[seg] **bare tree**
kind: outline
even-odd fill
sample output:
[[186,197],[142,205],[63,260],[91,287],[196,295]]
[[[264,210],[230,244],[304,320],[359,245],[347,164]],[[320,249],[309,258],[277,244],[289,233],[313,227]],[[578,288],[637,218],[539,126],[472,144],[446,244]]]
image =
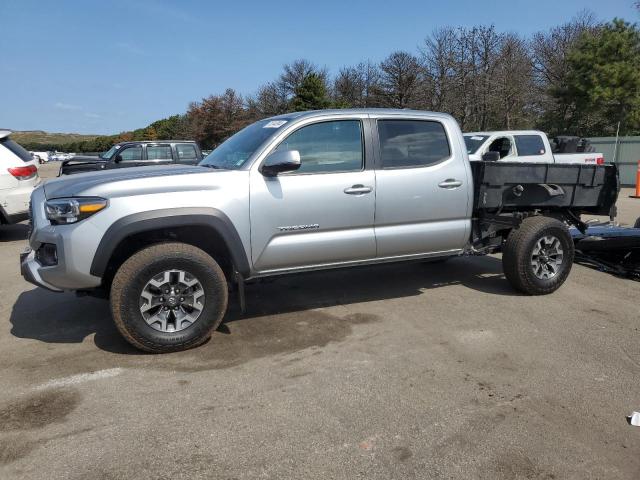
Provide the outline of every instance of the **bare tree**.
[[423,91],[426,107],[436,111],[452,111],[452,100],[455,95],[454,88],[454,64],[455,58],[454,47],[456,32],[450,26],[435,31],[432,35],[425,40],[425,44],[420,50],[425,73],[428,82],[424,83],[427,91]]
[[355,107],[365,107],[378,106],[379,100],[377,93],[379,91],[380,73],[378,67],[370,61],[362,62],[355,66],[345,67],[340,70],[334,81],[334,99],[339,105]]
[[537,91],[539,100],[537,109],[541,117],[541,125],[545,128],[552,131],[562,127],[574,113],[570,102],[558,102],[556,97],[567,88],[567,78],[569,71],[567,56],[583,33],[596,30],[599,26],[590,12],[583,11],[569,22],[554,28],[547,32],[537,32],[530,41],[530,46],[534,76],[534,84]]
[[533,122],[534,100],[535,95],[533,87],[533,74],[531,60],[529,56],[526,41],[514,34],[507,34],[501,40],[500,48],[496,60],[496,67],[493,71],[494,87],[492,98],[491,118],[488,123],[491,128],[501,129],[530,128]]
[[284,113],[288,110],[288,96],[282,85],[276,82],[271,82],[259,88],[255,96],[249,98],[247,102],[249,110],[251,110],[253,117],[257,119]]
[[421,51],[422,62],[426,75],[426,80],[423,84],[425,103],[429,108],[448,112],[455,116],[463,129],[487,129],[494,114],[496,80],[495,76],[498,63],[500,47],[503,36],[496,33],[493,26],[487,27],[480,26],[469,29],[448,27],[436,31],[426,39]]
[[386,106],[398,108],[406,108],[415,106],[419,96],[419,91],[420,85],[423,79],[423,71],[417,58],[408,52],[398,51],[391,54],[384,60],[380,64],[381,75],[380,82],[380,89],[381,95]]

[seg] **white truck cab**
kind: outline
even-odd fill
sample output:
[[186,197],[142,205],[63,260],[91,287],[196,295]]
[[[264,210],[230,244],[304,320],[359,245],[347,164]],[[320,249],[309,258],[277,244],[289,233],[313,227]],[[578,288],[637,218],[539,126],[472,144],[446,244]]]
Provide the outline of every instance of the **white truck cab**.
[[489,152],[495,152],[499,154],[499,161],[506,161],[536,163],[569,163],[594,164],[604,164],[603,154],[590,152],[554,154],[547,135],[541,131],[531,130],[514,130],[508,131],[471,132],[463,134],[470,161],[480,161]]

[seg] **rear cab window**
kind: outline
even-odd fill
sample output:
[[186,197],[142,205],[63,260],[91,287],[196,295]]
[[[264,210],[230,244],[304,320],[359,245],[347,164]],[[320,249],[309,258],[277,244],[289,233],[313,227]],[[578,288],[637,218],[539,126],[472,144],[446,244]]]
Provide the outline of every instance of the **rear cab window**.
[[25,149],[20,145],[14,141],[8,138],[3,138],[5,139],[0,140],[0,146],[8,149],[12,153],[25,162],[29,162],[33,160],[32,155]]
[[383,169],[424,167],[434,165],[448,159],[451,155],[450,145],[444,127],[441,122],[430,120],[409,120],[381,119],[377,121],[380,147],[381,165]]
[[175,146],[177,154],[177,162],[188,162],[193,163],[197,161],[197,154],[194,144],[176,144]]
[[537,156],[544,155],[546,151],[543,140],[540,135],[516,135],[515,140],[518,156]]

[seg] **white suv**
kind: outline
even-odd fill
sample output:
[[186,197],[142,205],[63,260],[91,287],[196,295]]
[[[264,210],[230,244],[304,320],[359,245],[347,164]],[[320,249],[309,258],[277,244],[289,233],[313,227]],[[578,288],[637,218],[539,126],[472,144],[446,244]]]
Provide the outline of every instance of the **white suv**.
[[0,129],[0,224],[9,224],[19,222],[28,218],[30,196],[33,190],[40,182],[37,164],[30,153],[14,141],[9,138],[11,131]]

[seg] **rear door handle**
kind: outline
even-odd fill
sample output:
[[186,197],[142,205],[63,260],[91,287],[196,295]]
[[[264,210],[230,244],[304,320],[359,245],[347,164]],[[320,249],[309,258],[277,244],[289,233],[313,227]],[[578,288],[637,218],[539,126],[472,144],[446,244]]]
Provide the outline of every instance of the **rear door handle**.
[[447,179],[437,185],[441,188],[450,189],[452,189],[457,188],[461,186],[462,186],[462,182],[454,179]]
[[357,184],[343,190],[345,194],[356,195],[361,195],[369,193],[372,191],[372,188],[361,184]]

